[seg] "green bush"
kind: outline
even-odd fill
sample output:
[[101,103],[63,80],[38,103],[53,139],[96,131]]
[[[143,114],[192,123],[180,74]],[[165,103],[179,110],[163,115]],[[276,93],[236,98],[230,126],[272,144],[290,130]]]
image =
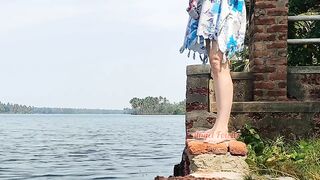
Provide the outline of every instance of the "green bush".
[[249,151],[248,157],[246,160],[249,165],[251,170],[255,173],[259,175],[269,174],[273,176],[290,176],[299,179],[320,179],[320,139],[310,139],[300,140],[295,142],[285,143],[285,142],[283,137],[278,137],[274,140],[266,139],[260,137],[255,128],[249,125],[245,125],[241,131],[240,140],[246,143]]
[[[317,66],[320,65],[320,44],[307,44],[303,45],[288,45],[288,65],[293,66],[302,66],[313,65]],[[288,27],[288,38],[291,39],[314,38],[320,38],[320,21],[298,21],[294,22],[289,22]],[[303,1],[299,0],[289,0],[289,15],[293,16],[296,15],[320,15],[320,0],[307,0]]]

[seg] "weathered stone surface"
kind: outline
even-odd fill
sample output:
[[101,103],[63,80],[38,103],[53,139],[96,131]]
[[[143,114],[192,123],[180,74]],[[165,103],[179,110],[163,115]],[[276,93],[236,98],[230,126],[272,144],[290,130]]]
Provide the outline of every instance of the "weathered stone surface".
[[186,73],[189,77],[191,75],[204,74],[210,74],[210,65],[206,64],[202,65],[191,65],[187,66]]
[[206,103],[197,102],[193,102],[191,103],[186,103],[186,112],[189,112],[197,110],[203,110],[207,111],[209,107],[210,106]]
[[304,66],[300,67],[289,67],[288,70],[288,94],[289,98],[294,99],[301,101],[320,101],[320,67],[312,66]]
[[205,74],[201,76],[191,76],[187,78],[187,91],[190,88],[208,88],[209,78],[209,74]]
[[[230,72],[231,76],[234,86],[233,84],[234,89],[233,100],[234,102],[251,101],[253,100],[253,83],[252,81],[253,77],[251,72]],[[214,81],[215,80],[211,79],[209,81],[209,98],[210,102],[214,102],[216,101],[215,96],[214,85]]]
[[262,137],[267,138],[274,139],[279,136],[284,136],[285,140],[295,140],[301,138],[306,138],[320,135],[320,121],[318,117],[315,112],[262,112],[232,112],[229,127],[231,131],[236,130],[242,128],[244,124],[250,124],[257,129],[257,131]]
[[208,154],[206,153],[213,154],[226,154],[228,151],[228,147],[226,143],[222,143],[216,144],[205,143],[201,141],[193,140],[187,140],[187,147],[189,154],[193,155]]
[[207,178],[217,178],[225,180],[243,180],[245,176],[245,175],[241,173],[229,172],[214,172],[206,173],[201,172],[197,173],[193,173],[189,176],[193,176],[198,178],[202,177]]
[[190,173],[200,173],[225,172],[231,172],[245,174],[249,172],[249,168],[247,163],[245,161],[246,157],[242,156],[234,156],[228,153],[224,155],[209,154],[205,154],[195,155],[196,156],[189,155],[190,165]]
[[186,138],[188,139],[192,137],[191,134],[192,133],[199,130],[206,130],[212,128],[214,123],[215,123],[216,118],[216,114],[215,113],[211,113],[205,110],[194,110],[194,111],[186,113],[186,130],[187,136]]
[[245,143],[238,141],[231,141],[229,142],[228,143],[229,147],[229,151],[231,155],[235,155],[246,156],[248,152],[247,148]]
[[154,179],[157,180],[224,180],[226,179],[218,178],[212,178],[196,177],[191,176],[177,177],[172,177],[172,176],[167,178],[162,176],[158,176]]

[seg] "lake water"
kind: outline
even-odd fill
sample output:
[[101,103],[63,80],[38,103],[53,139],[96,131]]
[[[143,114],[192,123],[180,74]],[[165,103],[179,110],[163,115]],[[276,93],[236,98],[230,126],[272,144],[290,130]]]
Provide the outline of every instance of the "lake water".
[[152,180],[155,176],[160,175],[168,176],[172,174],[174,165],[180,162],[183,148],[185,135],[184,116],[143,116],[121,115],[0,115],[0,179],[109,179]]

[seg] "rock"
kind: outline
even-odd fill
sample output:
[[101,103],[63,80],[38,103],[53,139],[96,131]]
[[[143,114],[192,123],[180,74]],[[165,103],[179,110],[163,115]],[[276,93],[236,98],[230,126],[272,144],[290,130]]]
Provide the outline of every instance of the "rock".
[[229,153],[225,154],[227,155],[206,154],[196,155],[191,155],[188,157],[190,161],[190,173],[206,173],[227,172],[231,172],[243,174],[248,174],[249,170],[249,166],[248,165],[245,161],[246,157],[242,156],[233,156]]
[[247,148],[245,143],[239,141],[233,140],[228,142],[229,146],[229,151],[231,155],[235,155],[246,156],[248,152]]
[[189,176],[191,176],[199,178],[203,177],[202,178],[218,179],[229,180],[243,180],[245,177],[245,175],[240,173],[228,172],[213,172],[211,173],[194,173]]

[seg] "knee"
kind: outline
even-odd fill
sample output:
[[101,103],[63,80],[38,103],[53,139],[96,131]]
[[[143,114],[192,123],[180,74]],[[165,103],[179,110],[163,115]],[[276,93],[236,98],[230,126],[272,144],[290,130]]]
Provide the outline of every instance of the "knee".
[[221,65],[221,60],[218,55],[214,55],[209,57],[210,61],[211,69],[211,74],[215,75],[216,77],[220,71]]

